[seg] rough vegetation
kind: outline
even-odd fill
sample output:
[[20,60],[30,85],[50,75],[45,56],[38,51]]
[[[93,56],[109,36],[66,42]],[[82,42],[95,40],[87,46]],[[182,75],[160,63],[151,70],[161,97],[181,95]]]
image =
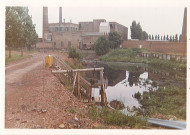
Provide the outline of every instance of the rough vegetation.
[[134,96],[136,99],[140,99],[141,98],[141,94],[138,90],[138,92],[134,94]]
[[103,55],[107,53],[108,51],[109,53],[109,47],[110,47],[109,45],[109,41],[107,40],[105,36],[102,36],[98,38],[94,45],[94,48],[97,55]]
[[121,36],[116,32],[110,32],[109,34],[109,38],[110,48],[115,49],[120,47],[118,46],[122,43]]
[[147,58],[139,57],[136,55],[139,54],[144,51],[148,51],[147,50],[136,48],[130,48],[126,49],[121,49],[113,50],[108,53],[107,54],[100,57],[100,60],[107,61],[112,62],[110,61],[117,62],[124,62],[139,63],[143,63],[148,64],[155,67],[162,68],[167,68],[181,71],[185,72],[186,70],[186,65],[187,64],[174,61],[164,60],[159,59],[150,57],[151,58]]
[[125,107],[125,106],[122,102],[117,100],[114,100],[110,102],[110,106],[114,108],[114,109],[118,109],[118,110],[126,108]]
[[89,107],[89,109],[88,113],[89,117],[95,121],[101,118],[102,120],[103,118],[104,124],[108,125],[123,126],[127,126],[133,128],[143,128],[148,125],[148,123],[140,118],[139,117],[129,116],[123,114],[117,110],[110,110],[106,108],[104,108],[100,109],[95,106],[91,106],[93,107]]
[[77,48],[71,47],[68,49],[68,54],[69,58],[72,58],[75,59],[73,58],[80,59],[81,55],[80,54],[76,49]]
[[119,48],[120,44],[122,43],[121,36],[116,32],[111,32],[109,33],[109,37],[107,40],[106,36],[100,36],[97,40],[94,45],[94,47],[96,54],[100,56],[101,55],[103,55],[109,52],[111,50],[109,49],[114,49]]
[[175,87],[160,87],[158,90],[154,91],[151,90],[150,92],[144,92],[142,96],[141,97],[143,98],[139,98],[139,102],[142,104],[142,108],[140,110],[140,114],[144,115],[145,116],[152,116],[156,114],[168,115],[172,115],[180,119],[186,119],[186,89],[179,88]]

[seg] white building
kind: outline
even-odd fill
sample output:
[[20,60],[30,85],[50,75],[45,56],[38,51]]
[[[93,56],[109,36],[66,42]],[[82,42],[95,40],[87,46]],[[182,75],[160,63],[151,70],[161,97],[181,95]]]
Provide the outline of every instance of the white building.
[[109,34],[110,32],[110,26],[109,22],[101,22],[99,27],[99,31],[100,33]]

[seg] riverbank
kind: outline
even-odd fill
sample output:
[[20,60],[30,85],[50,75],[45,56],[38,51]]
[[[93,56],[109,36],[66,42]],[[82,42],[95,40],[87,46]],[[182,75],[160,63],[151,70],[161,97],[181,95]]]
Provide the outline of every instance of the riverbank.
[[137,99],[141,104],[142,106],[139,110],[138,108],[139,114],[139,115],[143,115],[145,117],[149,117],[154,118],[154,117],[162,119],[175,120],[186,120],[186,89],[182,89],[177,87],[172,87],[169,86],[165,87],[161,87],[157,90],[155,91],[151,90],[148,92],[143,92],[143,94],[135,94]]
[[99,60],[103,61],[112,62],[123,62],[140,63],[148,64],[150,65],[159,68],[165,68],[169,69],[174,70],[185,72],[186,70],[186,63],[182,63],[174,61],[164,60],[162,60],[154,58],[146,58],[138,56],[136,56],[144,51],[148,51],[147,50],[136,48],[129,48],[127,49],[120,49],[112,50],[108,53],[100,57]]
[[[102,129],[108,129],[106,128],[116,129],[114,128],[120,129],[139,128],[151,128],[151,126],[152,125],[148,124],[146,120],[142,120],[141,118],[133,116],[127,116],[123,114],[118,110],[112,110],[106,107],[98,106],[97,106],[95,102],[94,102],[86,104],[88,107],[86,108],[88,112],[88,115],[85,116],[87,116],[95,123],[102,123],[95,127],[93,128]],[[68,57],[63,60],[72,68],[75,69],[80,68],[84,68],[79,59],[75,59],[69,58]],[[69,92],[71,92],[73,88],[73,84],[65,82],[63,83],[66,89],[68,89]],[[76,114],[77,110],[73,108],[70,111],[71,113]],[[84,78],[85,76],[85,74],[81,73],[80,73]],[[61,58],[61,54],[59,57]]]
[[[103,125],[100,127],[96,127],[99,128],[105,128],[110,126],[114,128],[116,127],[119,128],[149,128],[152,126],[148,125],[147,127],[147,123],[140,120],[138,117],[134,116],[130,117],[125,115],[118,111],[115,111],[104,108],[101,109],[94,104],[90,106],[89,105],[88,112],[89,118],[96,122],[100,121]],[[133,83],[138,82],[138,76],[144,72],[146,72],[142,69],[147,68],[149,68],[148,64],[139,63],[139,64],[134,62],[126,65],[126,63],[124,62],[104,62],[104,64],[108,64],[109,66],[108,67],[104,66],[105,70],[105,77],[108,77],[109,81],[110,82],[111,82],[110,77],[109,78],[110,73],[116,73],[116,71],[107,71],[108,69],[111,70],[107,67],[115,68],[113,69],[120,71],[122,70],[122,75],[118,72],[118,80],[120,77],[122,81],[123,77],[121,77],[127,72],[124,70],[129,70],[130,78]],[[151,113],[151,115],[145,115],[141,113],[141,115],[139,112],[139,115],[147,117],[169,119],[175,117],[173,118],[180,119],[185,119],[184,114],[186,110],[186,107],[184,107],[182,112],[183,116],[183,118],[179,118],[174,112],[174,115],[172,111],[177,111],[172,109],[171,107],[169,111],[168,109],[168,114],[171,114],[171,116],[164,114],[164,112],[157,113],[158,111],[154,113]],[[71,62],[66,63],[68,64],[73,68],[82,68],[79,61],[75,59]],[[138,50],[132,50],[130,56],[134,56],[134,51],[136,51],[135,54],[139,54]],[[113,84],[117,83],[116,81],[115,83],[117,77],[113,76],[111,76],[114,80]],[[165,78],[167,78],[166,76],[164,79],[166,83],[163,83],[169,85],[169,81]],[[172,97],[167,96],[170,98],[165,97],[166,99],[171,100],[171,104],[173,102]],[[151,105],[150,104],[150,108],[147,109],[147,111],[151,111],[151,107],[155,108],[152,106],[156,104]],[[134,76],[136,76],[136,72],[140,72],[139,74],[137,73],[137,79],[134,79]],[[186,101],[182,100],[181,100],[185,105]],[[96,61],[96,62],[91,65],[93,65],[98,63],[100,63]],[[153,73],[150,73],[150,74],[152,78]],[[156,84],[153,80],[153,84]],[[167,104],[167,102],[165,103],[161,102],[164,104]],[[149,82],[148,80],[144,82]],[[151,102],[155,102],[153,101],[148,101]],[[132,121],[134,122],[130,122],[130,120]],[[158,81],[160,78],[159,76]],[[132,87],[133,85],[129,86]],[[90,65],[86,64],[88,65],[87,67]],[[137,65],[137,66],[134,65],[138,64]],[[159,72],[161,71],[156,71]],[[163,77],[162,80],[163,82]],[[145,86],[140,86],[143,87]],[[177,105],[176,108],[178,107]]]

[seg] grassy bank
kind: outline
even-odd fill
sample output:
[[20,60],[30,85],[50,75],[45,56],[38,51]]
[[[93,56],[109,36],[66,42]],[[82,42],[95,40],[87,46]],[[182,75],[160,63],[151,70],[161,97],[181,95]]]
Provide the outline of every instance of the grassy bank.
[[137,54],[141,53],[142,51],[146,51],[148,50],[144,50],[136,48],[130,48],[126,49],[118,49],[110,51],[110,52],[105,55],[101,56],[99,59],[103,61],[114,62],[124,62],[139,63],[143,63],[147,64],[160,68],[168,68],[177,70],[182,71],[186,71],[186,65],[185,63],[181,63],[173,61],[166,60],[162,60],[155,58],[151,58],[137,57]]
[[89,109],[88,114],[91,119],[95,121],[99,119],[103,120],[104,124],[106,125],[110,125],[124,127],[126,126],[132,128],[146,128],[146,126],[150,125],[145,121],[138,117],[132,116],[127,116],[123,114],[117,110],[110,110],[106,108],[101,108],[103,109],[97,108],[96,106],[93,106],[89,107]]
[[165,117],[170,116],[172,115],[179,119],[186,119],[186,89],[183,89],[175,87],[169,87],[169,86],[164,88],[162,87],[160,88],[156,91],[144,92],[143,95],[139,96],[139,101],[142,105],[142,109],[138,112],[144,116],[146,116],[150,117],[156,114],[161,114],[167,116]]
[[9,52],[7,51],[5,51],[5,64],[7,64],[11,62],[20,60],[25,59],[30,57],[30,56],[23,54],[23,56],[21,56],[20,52],[16,51],[12,51],[11,54],[11,58],[8,58],[9,54]]

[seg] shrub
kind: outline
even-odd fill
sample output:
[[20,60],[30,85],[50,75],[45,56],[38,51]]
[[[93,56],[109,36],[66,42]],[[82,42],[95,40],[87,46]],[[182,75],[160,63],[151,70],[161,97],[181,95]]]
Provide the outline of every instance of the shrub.
[[[173,115],[177,117],[182,119],[186,119],[186,89],[184,89],[176,87],[164,87],[166,88],[160,87],[158,90],[149,92],[143,92],[142,98],[140,99],[139,100],[142,106],[142,110],[139,112],[141,113],[145,116],[151,116],[157,113],[159,113],[165,115]],[[142,111],[143,110],[145,111]]]
[[118,48],[121,43],[122,43],[121,36],[116,32],[110,32],[109,34],[110,48],[114,49]]
[[79,51],[78,53],[76,49],[77,48],[71,47],[70,47],[68,51],[69,51],[68,54],[69,54],[69,58],[75,58],[79,59],[80,57]]
[[94,45],[94,48],[97,55],[103,55],[107,53],[108,51],[109,53],[109,41],[105,39],[107,38],[104,36],[102,36],[98,38]]
[[103,119],[104,123],[108,125],[125,126],[134,127],[138,128],[143,126],[147,126],[148,125],[146,121],[141,119],[141,118],[133,116],[128,116],[123,114],[117,110],[110,110],[106,108],[100,109],[99,109],[95,106],[91,107],[90,106],[88,113],[90,118],[94,120],[98,120],[96,119],[99,118]]
[[136,99],[140,99],[141,98],[141,94],[138,90],[138,92],[134,94],[134,96]]
[[115,109],[116,109],[120,110],[125,108],[125,105],[120,101],[114,100],[110,102],[110,106],[114,108]]

